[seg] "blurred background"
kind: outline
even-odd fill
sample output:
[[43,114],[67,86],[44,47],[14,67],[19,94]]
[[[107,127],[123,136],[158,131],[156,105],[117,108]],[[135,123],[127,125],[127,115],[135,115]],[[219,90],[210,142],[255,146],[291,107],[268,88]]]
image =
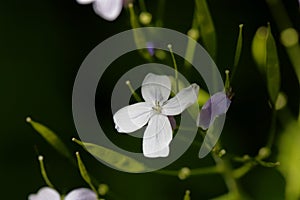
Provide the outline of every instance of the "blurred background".
[[[72,152],[79,150],[90,173],[102,183],[108,184],[112,194],[106,199],[140,199],[149,200],[182,199],[186,190],[191,190],[191,199],[209,199],[226,193],[227,189],[223,179],[220,175],[193,176],[183,181],[174,176],[159,175],[155,173],[139,174],[130,174],[117,171],[104,166],[70,140],[73,136],[78,138],[73,122],[71,105],[72,89],[76,74],[83,60],[92,49],[104,40],[117,33],[130,29],[129,12],[125,8],[114,22],[105,21],[94,13],[91,5],[80,5],[74,0],[17,1],[13,0],[0,2],[0,28],[1,104],[0,177],[1,199],[26,199],[30,193],[34,193],[45,184],[40,173],[37,157],[40,153],[44,156],[46,168],[51,181],[61,193],[66,193],[75,188],[88,187],[81,177],[77,168],[72,165],[57,153],[24,119],[28,116],[44,124],[56,132]],[[270,22],[277,46],[281,69],[281,89],[288,97],[288,107],[294,116],[298,116],[299,104],[299,85],[291,63],[278,38],[278,30],[266,3],[260,0],[247,1],[237,0],[207,0],[216,29],[218,45],[216,62],[221,73],[233,65],[234,56],[239,24],[244,24],[244,39],[241,57],[232,86],[235,96],[228,113],[224,130],[222,134],[222,143],[227,152],[241,156],[245,154],[255,156],[260,148],[264,146],[267,140],[271,121],[271,110],[268,103],[267,89],[251,55],[251,43],[256,30]],[[284,199],[285,178],[276,168],[266,168],[258,166],[238,181],[243,191],[252,199]],[[164,27],[185,33],[191,28],[195,1],[165,0],[165,10],[163,14]],[[192,153],[187,153],[169,168],[177,169],[187,166],[195,168],[212,164],[212,160],[209,156],[202,160],[191,158]],[[299,33],[300,26],[299,5],[297,0],[288,0],[283,3],[293,24]],[[155,16],[158,2],[163,0],[146,0],[147,10]],[[270,160],[275,161],[278,151],[275,140],[274,150]],[[191,148],[190,152],[197,152],[198,148]]]

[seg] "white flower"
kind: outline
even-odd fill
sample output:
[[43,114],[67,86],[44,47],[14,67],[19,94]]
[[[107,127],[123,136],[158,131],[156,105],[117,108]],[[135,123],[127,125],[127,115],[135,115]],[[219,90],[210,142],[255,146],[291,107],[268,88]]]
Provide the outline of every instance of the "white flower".
[[[97,195],[92,190],[85,188],[80,188],[73,190],[65,196],[64,200],[97,200]],[[37,194],[33,194],[29,195],[28,200],[61,200],[60,194],[55,190],[49,187],[44,187],[40,189]]]
[[75,0],[80,4],[88,4],[93,3],[93,7],[95,12],[100,16],[106,20],[111,21],[115,20],[120,14],[124,3],[124,0]]
[[144,133],[143,140],[143,154],[147,157],[165,157],[169,155],[169,145],[172,139],[172,130],[171,125],[167,116],[172,116],[180,114],[189,106],[196,102],[198,95],[199,87],[196,83],[180,91],[175,97],[168,100],[171,90],[171,84],[170,79],[166,76],[149,73],[145,78],[142,84],[141,90],[143,98],[146,101],[127,106],[117,111],[113,116],[116,128],[118,132],[127,133],[133,132],[141,128],[148,123],[148,125]]

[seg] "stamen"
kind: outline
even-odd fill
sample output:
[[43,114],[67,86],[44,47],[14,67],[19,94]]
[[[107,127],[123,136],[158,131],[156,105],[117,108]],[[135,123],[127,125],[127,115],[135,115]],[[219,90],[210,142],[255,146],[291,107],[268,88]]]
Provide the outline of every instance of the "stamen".
[[156,102],[155,100],[155,106],[151,108],[158,113],[161,113],[162,108],[157,100]]

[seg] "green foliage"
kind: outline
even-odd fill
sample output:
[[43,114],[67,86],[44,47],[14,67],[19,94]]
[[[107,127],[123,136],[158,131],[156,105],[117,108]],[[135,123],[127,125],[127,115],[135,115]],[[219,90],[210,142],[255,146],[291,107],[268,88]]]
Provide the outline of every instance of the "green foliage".
[[73,141],[77,143],[93,154],[97,158],[112,166],[113,167],[123,171],[127,171],[135,173],[140,172],[145,170],[146,166],[138,161],[132,158],[114,151],[105,147],[90,143],[82,142],[74,138],[73,137]]
[[271,101],[274,105],[278,96],[280,88],[280,69],[279,62],[276,45],[275,42],[273,35],[271,33],[270,25],[268,25],[268,35],[266,45],[267,56],[266,59],[266,70],[267,82],[268,90]]
[[299,157],[300,147],[300,136],[299,132],[300,128],[300,122],[293,119],[289,112],[285,111],[284,115],[281,116],[281,120],[285,127],[280,139],[279,144],[279,154],[278,158],[281,164],[279,169],[285,177],[286,185],[286,199],[289,200],[300,199],[300,161]]
[[[161,170],[152,172],[172,176],[178,176],[180,180],[195,178],[189,182],[184,182],[190,184],[187,188],[191,189],[194,184],[207,184],[200,176],[198,180],[193,176],[217,174],[222,176],[228,191],[229,192],[213,199],[228,200],[247,199],[240,190],[240,186],[255,199],[282,199],[284,185],[286,182],[286,199],[300,199],[300,163],[299,156],[300,138],[299,134],[300,122],[295,120],[290,114],[280,113],[287,108],[286,103],[292,104],[289,94],[280,93],[281,78],[278,54],[274,38],[269,27],[260,27],[253,38],[252,47],[252,54],[260,72],[264,77],[270,101],[273,111],[270,129],[265,132],[270,142],[259,150],[258,155],[252,157],[246,154],[242,157],[235,156],[233,150],[234,143],[226,143],[226,136],[223,144],[219,143],[215,144],[218,138],[214,135],[216,124],[212,125],[206,133],[206,145],[202,150],[214,148],[211,154],[215,163],[211,166],[207,167],[193,168],[193,164],[199,164],[191,162],[191,166],[184,167],[179,170]],[[212,58],[216,59],[217,47],[217,37],[211,14],[206,0],[195,0],[195,12],[192,26],[188,34],[190,38],[187,46],[185,58],[192,60],[194,56],[195,45],[194,40],[200,39]],[[117,169],[133,172],[143,171],[148,167],[132,158],[105,147],[90,143],[73,140],[104,162]],[[250,96],[243,96],[243,79],[248,77],[241,76],[237,83],[240,88],[236,88],[238,98],[234,115],[229,122],[231,126],[225,128],[227,136],[234,140],[234,131],[238,131],[246,139],[248,130],[255,126],[259,127],[256,131],[261,132],[260,126],[251,122],[252,115],[243,115],[245,110],[255,109],[255,104],[242,104],[242,99],[247,99],[246,103],[251,102]],[[286,23],[278,27],[281,35],[281,41],[286,50],[300,82],[299,54],[300,50],[297,31],[292,28],[286,28],[287,18],[283,12],[279,12],[278,16],[274,18],[275,23]],[[38,133],[57,151],[65,157],[74,162],[71,154],[65,145],[53,131],[43,125],[28,118],[27,120]],[[139,2],[140,10],[131,3],[128,7],[130,17],[128,21],[134,29],[152,24],[152,15],[147,10],[143,0]],[[97,192],[94,187],[90,176],[79,154],[76,153],[78,166],[81,176],[95,192],[103,196],[111,192],[106,184],[99,184]],[[237,39],[232,71],[232,78],[240,62],[243,45],[243,25],[240,25]],[[280,164],[279,170],[282,174],[278,177],[271,172],[279,173],[277,169],[269,170],[255,176],[249,174],[252,178],[251,185],[247,187],[243,182],[249,172],[255,167],[276,167]],[[198,100],[198,105],[191,106],[188,111],[192,117],[198,116],[198,106],[204,105],[209,98],[208,93],[200,89]],[[172,56],[176,72],[171,78],[173,91],[177,92],[188,85],[178,80],[177,65],[173,54]],[[142,57],[149,61],[165,60],[166,56],[165,52],[157,50],[152,58],[146,50],[138,51]],[[145,46],[146,41],[143,33],[136,30],[133,35],[137,47]],[[43,157],[39,156],[39,160],[42,175],[47,185],[53,187],[47,175],[43,161]],[[280,162],[269,162],[270,159],[276,159],[272,153],[274,145],[273,141],[278,141],[278,158]],[[281,120],[284,131],[280,133],[279,138],[275,138],[279,132],[276,128],[277,117]],[[262,143],[258,137],[252,140],[239,142],[249,144],[255,142],[252,147]],[[153,15],[153,18],[159,25],[163,25],[163,14],[159,16]],[[238,127],[245,125],[235,116],[243,116],[249,122],[247,127]],[[141,101],[141,99],[128,82],[129,88],[137,101]],[[182,200],[191,200],[190,190],[187,190]],[[229,75],[227,72],[226,77],[225,88],[230,90]],[[137,189],[132,189],[128,186],[124,186],[124,190],[131,192]],[[245,21],[248,28],[257,23]],[[109,181],[120,182],[122,178],[116,178]],[[159,0],[159,5],[165,4],[166,0]],[[168,9],[158,6],[162,13]],[[176,187],[176,181],[167,187]],[[225,13],[221,12],[217,18],[223,17]],[[201,142],[195,141],[194,145],[200,146]],[[68,55],[72,55],[71,49],[67,49]],[[255,98],[264,100],[260,94]],[[266,1],[275,4],[281,1]],[[269,110],[262,110],[262,114],[266,114]],[[277,8],[284,9],[284,6],[274,6]],[[182,198],[184,193],[180,193],[178,198]],[[220,123],[218,117],[214,123]],[[194,196],[198,190],[192,190]],[[288,82],[287,87],[294,86]],[[184,13],[180,13],[180,21]],[[148,179],[143,179],[144,183],[148,182]],[[157,186],[162,187],[164,181]],[[225,51],[224,58],[229,54]],[[243,63],[249,62],[248,57]],[[247,107],[237,107],[241,105],[246,105]],[[253,194],[248,191],[253,189]],[[173,20],[179,20],[175,16]],[[287,30],[281,30],[284,26]],[[225,65],[221,61],[220,66]],[[254,152],[248,152],[251,156]],[[179,13],[175,12],[172,17]],[[110,189],[115,190],[116,186]],[[185,26],[183,31],[187,30]],[[227,29],[223,27],[226,33]],[[256,13],[252,14],[257,17]],[[252,170],[256,172],[260,170]],[[262,19],[263,24],[265,19]]]
[[53,147],[56,151],[65,157],[71,160],[72,160],[72,156],[69,150],[56,134],[51,130],[45,126],[39,123],[34,121],[30,118],[28,117],[26,120],[27,122],[31,124],[34,129]]
[[270,25],[267,27],[260,27],[257,31],[253,39],[252,46],[252,53],[255,60],[261,73],[265,77],[270,100],[274,108],[280,89],[280,81],[281,83],[280,73],[279,58],[278,60],[277,50],[274,38],[271,32]]

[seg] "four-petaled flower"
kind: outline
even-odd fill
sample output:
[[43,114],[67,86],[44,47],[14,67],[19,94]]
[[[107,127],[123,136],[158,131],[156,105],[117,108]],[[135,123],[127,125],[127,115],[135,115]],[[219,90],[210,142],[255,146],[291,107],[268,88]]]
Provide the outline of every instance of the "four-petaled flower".
[[199,127],[200,127],[205,130],[209,128],[213,123],[217,117],[221,115],[226,113],[231,103],[231,101],[225,93],[226,92],[218,92],[211,96],[210,98],[205,104],[202,108],[198,116],[197,125]]
[[143,140],[143,152],[144,156],[153,158],[158,157],[167,157],[169,154],[169,145],[172,139],[172,128],[168,116],[174,116],[180,114],[188,107],[195,103],[198,97],[199,87],[197,84],[193,84],[188,87],[183,89],[174,97],[168,100],[171,92],[171,83],[168,76],[160,75],[149,73],[144,80],[141,88],[142,96],[145,101],[124,107],[116,112],[113,117],[117,131],[123,133],[131,133],[141,128],[148,123],[148,125],[144,133]]
[[[67,194],[64,198],[64,200],[97,200],[97,195],[92,190],[85,188],[79,188],[74,190],[73,190]],[[43,187],[36,193],[38,194],[33,194],[29,195],[28,200],[61,200],[61,197],[59,193],[55,190],[49,187]]]
[[125,5],[129,3],[131,1],[127,0],[75,0],[80,4],[88,4],[93,3],[93,7],[95,12],[104,19],[109,21],[113,21],[114,20],[120,15],[123,5]]

